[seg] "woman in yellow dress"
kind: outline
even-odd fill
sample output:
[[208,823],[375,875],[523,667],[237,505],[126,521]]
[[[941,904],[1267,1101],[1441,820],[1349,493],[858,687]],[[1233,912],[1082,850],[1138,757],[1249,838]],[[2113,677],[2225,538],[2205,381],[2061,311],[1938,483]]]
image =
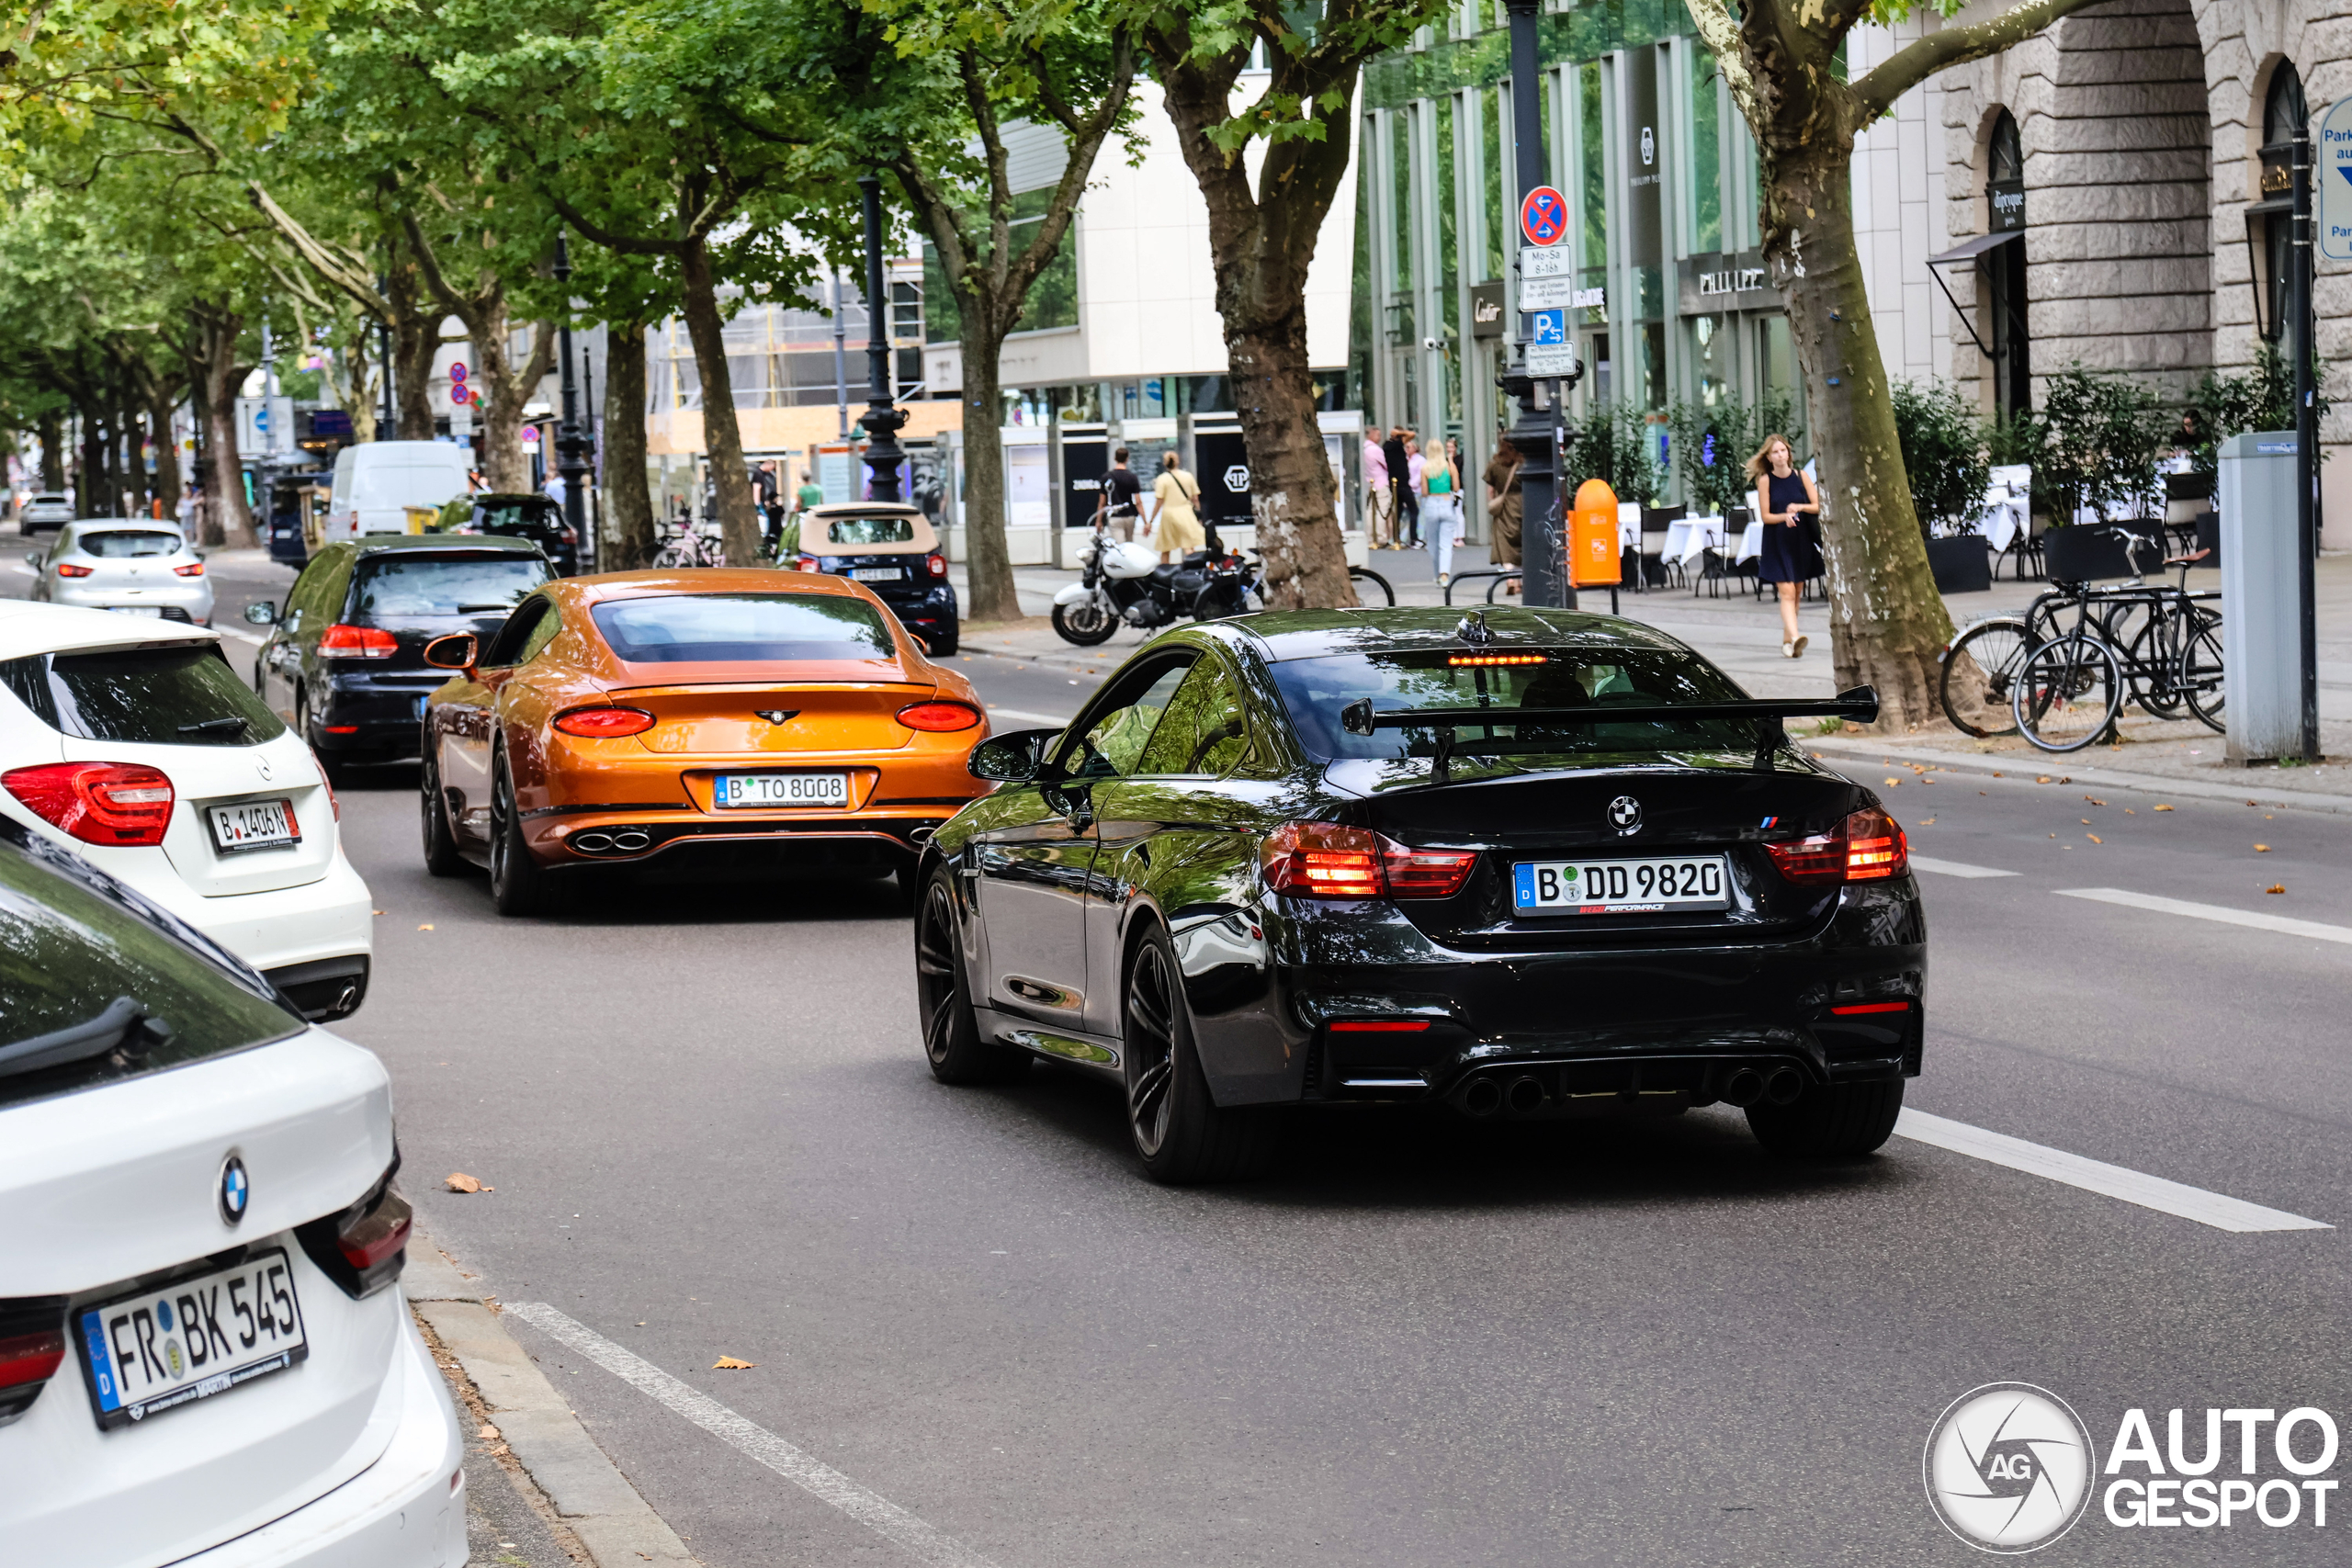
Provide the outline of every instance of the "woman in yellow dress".
[[1182,468],[1178,453],[1172,450],[1163,453],[1162,468],[1154,484],[1155,505],[1152,519],[1155,545],[1160,551],[1164,565],[1187,551],[1205,548],[1205,534],[1197,515],[1198,489],[1193,476]]

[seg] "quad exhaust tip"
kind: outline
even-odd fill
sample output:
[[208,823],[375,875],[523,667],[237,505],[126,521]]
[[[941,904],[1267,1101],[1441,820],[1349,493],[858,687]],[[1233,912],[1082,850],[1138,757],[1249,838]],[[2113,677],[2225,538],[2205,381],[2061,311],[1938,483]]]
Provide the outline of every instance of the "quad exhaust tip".
[[1464,1092],[1463,1100],[1464,1110],[1472,1116],[1484,1117],[1494,1114],[1502,1105],[1503,1094],[1500,1087],[1491,1078],[1481,1077],[1470,1084]]
[[1765,1100],[1777,1107],[1793,1104],[1804,1093],[1804,1076],[1792,1066],[1781,1065],[1767,1070],[1752,1066],[1740,1066],[1728,1075],[1720,1096],[1726,1104],[1744,1109]]
[[1792,1104],[1803,1095],[1804,1085],[1804,1077],[1794,1067],[1784,1066],[1775,1068],[1765,1080],[1764,1096],[1772,1105],[1784,1106]]
[[612,831],[594,830],[571,836],[567,842],[573,851],[585,854],[629,853],[644,850],[652,843],[650,834],[640,829],[630,829]]
[[1511,1082],[1504,1093],[1505,1103],[1514,1114],[1530,1114],[1542,1107],[1545,1097],[1542,1083],[1533,1076],[1521,1076]]

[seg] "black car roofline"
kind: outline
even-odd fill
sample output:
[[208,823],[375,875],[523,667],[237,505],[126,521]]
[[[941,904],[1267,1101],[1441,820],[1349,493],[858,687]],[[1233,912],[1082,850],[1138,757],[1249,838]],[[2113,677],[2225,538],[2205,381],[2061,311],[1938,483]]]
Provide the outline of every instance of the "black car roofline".
[[[1829,699],[1762,699],[1676,705],[1482,708],[1431,708],[1374,711],[1367,697],[1340,709],[1341,728],[1350,734],[1368,737],[1379,729],[1526,724],[1590,725],[1654,722],[1695,722],[1706,720],[1772,720],[1807,716],[1838,717],[1862,723],[1876,722],[1880,704],[1873,687],[1860,685]],[[1455,743],[1453,750],[1466,751],[1476,741]]]

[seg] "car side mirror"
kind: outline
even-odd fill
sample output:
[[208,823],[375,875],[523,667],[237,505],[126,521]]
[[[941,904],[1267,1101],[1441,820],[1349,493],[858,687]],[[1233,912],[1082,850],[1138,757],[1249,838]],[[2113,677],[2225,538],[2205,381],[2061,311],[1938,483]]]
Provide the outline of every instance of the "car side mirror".
[[27,551],[24,558],[28,565],[37,569],[40,566],[42,559],[42,553],[38,549]]
[[472,634],[461,633],[441,637],[426,644],[422,654],[424,664],[435,668],[471,672],[478,665],[479,650],[477,639]]
[[255,626],[271,626],[277,623],[277,608],[274,602],[264,601],[252,603],[245,606],[243,615],[245,621]]
[[1058,772],[1045,761],[1045,749],[1060,735],[1060,730],[1039,728],[992,737],[975,747],[967,758],[967,770],[977,778],[995,783],[1052,782],[1045,777],[1049,772],[1058,778]]

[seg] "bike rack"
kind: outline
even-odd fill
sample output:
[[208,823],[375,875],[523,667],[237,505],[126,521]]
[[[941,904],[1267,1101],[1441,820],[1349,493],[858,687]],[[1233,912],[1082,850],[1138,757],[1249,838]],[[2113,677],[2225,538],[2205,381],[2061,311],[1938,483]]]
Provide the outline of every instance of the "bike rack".
[[1487,590],[1486,603],[1492,604],[1495,601],[1495,594],[1503,580],[1522,578],[1521,569],[1512,568],[1460,572],[1453,575],[1444,590],[1444,604],[1449,606],[1453,604],[1453,590],[1464,581],[1474,579],[1494,579]]

